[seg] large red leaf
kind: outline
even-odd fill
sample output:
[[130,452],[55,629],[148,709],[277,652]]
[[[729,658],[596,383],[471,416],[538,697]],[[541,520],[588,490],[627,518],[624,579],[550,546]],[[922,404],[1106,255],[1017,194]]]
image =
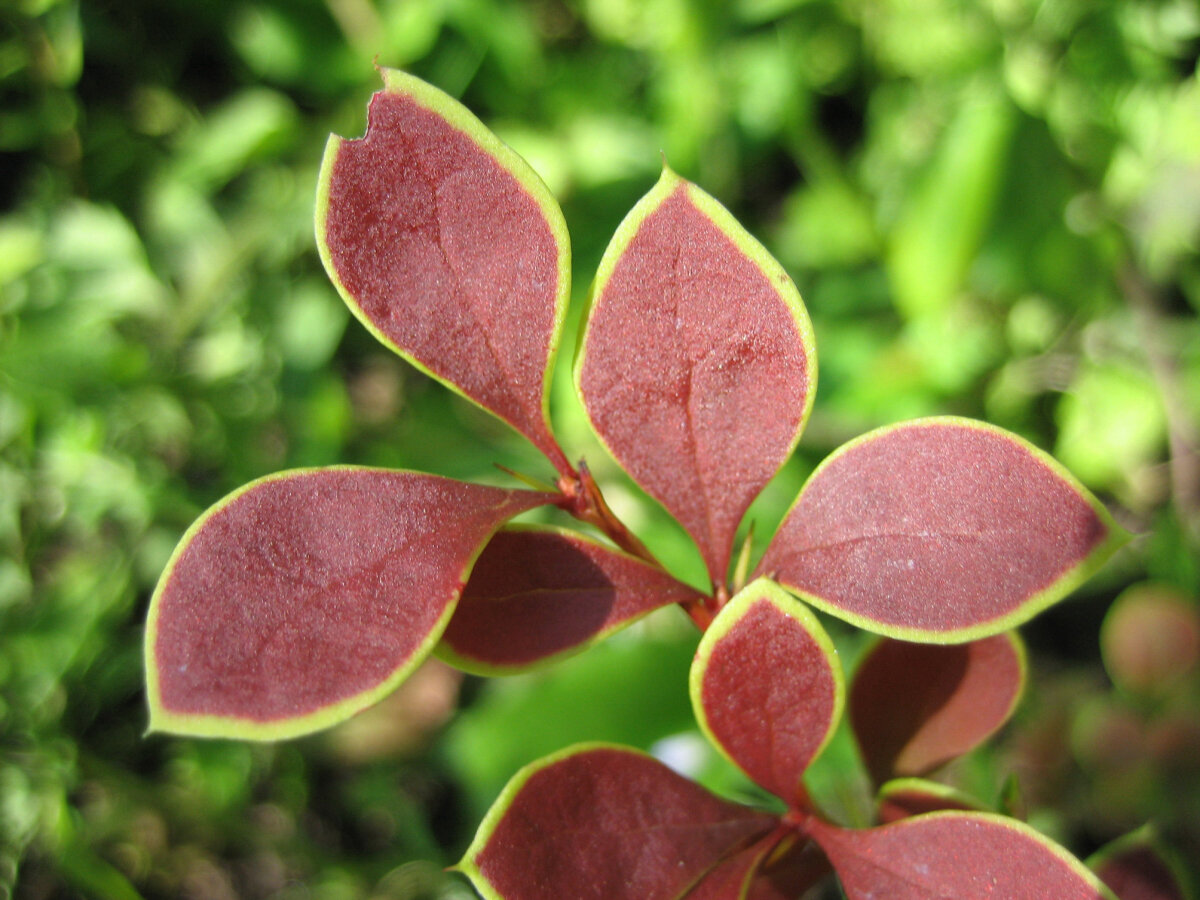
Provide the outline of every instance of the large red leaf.
[[1017,704],[1025,678],[1024,651],[1015,633],[1006,633],[959,645],[928,645],[881,639],[867,654],[852,678],[848,714],[867,768],[878,785],[895,776],[921,775],[967,752],[997,731],[1009,718]]
[[529,765],[512,779],[488,814],[459,866],[485,897],[497,900],[673,900],[724,858],[769,832],[779,822],[775,817],[719,799],[652,758],[631,749],[604,745],[579,745]]
[[569,468],[549,429],[547,413],[548,382],[569,295],[569,242],[560,208],[533,170],[462,105],[427,83],[397,70],[381,69],[386,88],[372,97],[366,136],[355,141],[330,136],[318,186],[316,227],[319,250],[329,275],[352,310],[380,341],[526,435],[563,472]]
[[595,429],[619,463],[681,523],[698,544],[714,583],[724,583],[736,529],[748,506],[795,446],[812,402],[816,373],[811,326],[797,290],[777,262],[710,196],[665,168],[661,179],[620,225],[600,264],[576,370],[578,389]]
[[869,630],[908,640],[951,643],[974,639],[1010,629],[1064,596],[1089,576],[1127,537],[1102,507],[1075,479],[1046,454],[1014,435],[981,422],[942,416],[879,429],[843,446],[820,465],[805,485],[758,568],[818,607]]
[[806,768],[827,743],[840,716],[844,695],[842,675],[833,644],[811,612],[767,579],[760,579],[747,586],[720,611],[700,642],[690,673],[691,698],[698,722],[716,745],[753,780],[790,804],[800,800],[801,779]]
[[812,818],[806,827],[831,860],[848,900],[867,900],[885,897],[889,900],[1038,900],[1114,900],[1111,894],[1087,868],[1063,849],[1024,824],[1008,818],[984,813],[940,812],[903,820],[880,828],[848,830]]
[[505,674],[576,651],[662,606],[703,598],[694,590],[646,562],[569,531],[547,528],[514,527],[497,532],[477,560],[456,610],[442,638],[438,653],[458,667],[483,674]]
[[346,718],[392,690],[428,653],[444,628],[475,557],[498,526],[519,512],[553,501],[555,495],[472,485],[414,472],[338,467],[280,473],[251,483],[217,503],[194,523],[176,550],[152,598],[145,639],[150,728],[184,734],[273,739],[309,732]]
[[1087,861],[1089,866],[1120,900],[1186,900],[1187,894],[1183,887],[1183,879],[1173,860],[1164,854],[1151,827],[1147,826],[1120,838],[1103,847]]

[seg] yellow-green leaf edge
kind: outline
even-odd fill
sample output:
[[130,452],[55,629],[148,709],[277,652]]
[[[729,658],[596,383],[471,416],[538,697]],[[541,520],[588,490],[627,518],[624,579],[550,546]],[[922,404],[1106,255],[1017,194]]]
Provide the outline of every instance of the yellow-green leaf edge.
[[[249,482],[220,499],[195,520],[183,535],[168,561],[152,596],[147,616],[144,646],[144,659],[149,720],[146,733],[165,732],[181,736],[226,738],[256,741],[274,741],[306,735],[342,722],[390,694],[425,660],[439,640],[456,607],[461,586],[426,637],[405,661],[376,686],[305,715],[268,721],[209,714],[180,714],[163,707],[155,658],[161,597],[179,559],[211,518],[245,494],[267,483],[320,472],[361,471],[395,474],[407,471],[347,465],[282,470]],[[465,584],[466,577],[491,535],[480,543],[460,575],[459,582]]]
[[[980,420],[954,416],[931,416],[883,426],[859,436],[838,447],[814,469],[781,521],[787,521],[807,489],[831,463],[853,448],[898,430],[919,427],[955,426],[972,428],[1002,437],[1018,445],[1057,475],[1090,505],[1107,530],[1107,538],[1046,588],[1032,595],[1011,613],[971,626],[943,631],[886,625],[866,616],[846,610],[831,601],[788,584],[782,579],[777,580],[788,591],[821,611],[875,634],[918,643],[952,644],[969,642],[1014,629],[1062,599],[1091,577],[1116,551],[1131,539],[1132,535],[1116,523],[1106,508],[1075,476],[1049,454],[1013,432]],[[770,572],[763,572],[769,577],[776,577]]]
[[[684,189],[693,206],[700,212],[758,267],[787,307],[797,328],[806,358],[806,375],[808,382],[804,408],[794,434],[781,460],[779,469],[795,449],[805,428],[812,409],[817,389],[818,369],[815,336],[809,315],[798,289],[782,266],[758,240],[754,238],[720,202],[693,183],[686,180],[671,170],[664,160],[662,173],[653,188],[638,201],[618,226],[603,255],[587,297],[587,305],[583,313],[584,329],[577,344],[573,368],[573,380],[577,396],[595,435],[613,460],[625,471],[619,457],[608,444],[592,419],[581,384],[593,307],[602,294],[616,267],[645,220],[679,189]],[[646,490],[630,473],[626,472],[633,481]]]
[[[444,641],[439,642],[434,652],[438,658],[455,667],[470,674],[493,677],[500,677],[537,671],[584,652],[597,643],[670,604],[665,603],[595,633],[589,638],[578,644],[525,665],[496,665],[461,655]],[[501,531],[521,531],[559,534],[569,539],[594,545],[613,555],[623,557],[648,569],[657,571],[642,559],[575,530],[556,526],[522,523],[502,526]]]
[[948,785],[918,777],[902,777],[889,780],[879,787],[876,798],[880,805],[894,794],[906,791],[920,792],[937,798],[955,802],[968,807],[973,811],[986,812],[986,806],[979,800],[963,791]]
[[834,682],[834,704],[825,733],[812,754],[812,761],[819,757],[831,740],[843,715],[846,698],[846,685],[837,649],[814,613],[769,578],[759,578],[747,585],[722,608],[701,638],[689,672],[689,693],[695,717],[702,731],[714,747],[742,772],[741,766],[712,732],[702,701],[703,681],[709,660],[716,644],[737,625],[752,606],[759,602],[768,602],[794,621],[810,635],[822,651],[828,662]]
[[[526,160],[504,142],[459,101],[425,81],[401,70],[379,67],[385,92],[407,96],[422,107],[440,116],[452,127],[462,132],[519,182],[541,210],[557,246],[557,283],[553,327],[550,335],[546,365],[543,373],[542,418],[548,435],[552,436],[549,405],[552,374],[556,361],[571,291],[571,252],[569,234],[561,207],[541,178]],[[370,321],[337,274],[325,236],[329,205],[329,193],[333,170],[340,148],[348,139],[332,133],[327,141],[319,174],[314,218],[318,253],[329,278],[352,313],[377,340],[422,372],[516,429],[521,429],[394,344]]]

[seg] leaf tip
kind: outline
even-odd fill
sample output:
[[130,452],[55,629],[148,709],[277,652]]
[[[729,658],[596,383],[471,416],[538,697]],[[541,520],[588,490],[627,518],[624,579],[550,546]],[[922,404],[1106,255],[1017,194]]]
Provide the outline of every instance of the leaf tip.
[[677,185],[686,181],[672,169],[666,157],[665,151],[660,151],[662,163],[662,168],[659,179],[658,185],[668,194]]

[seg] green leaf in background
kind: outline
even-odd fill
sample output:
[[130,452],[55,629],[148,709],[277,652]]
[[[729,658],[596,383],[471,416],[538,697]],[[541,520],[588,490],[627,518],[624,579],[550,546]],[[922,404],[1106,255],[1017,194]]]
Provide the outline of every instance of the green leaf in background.
[[948,124],[922,178],[905,205],[892,230],[887,253],[888,268],[898,310],[909,320],[943,313],[960,290],[991,218],[1012,131],[1014,111],[1008,101],[983,85],[972,85],[964,92],[953,120]]
[[695,728],[686,688],[696,641],[695,634],[679,615],[677,624],[648,633],[648,626],[671,612],[660,612],[645,626],[636,626],[549,670],[486,682],[476,702],[462,713],[446,734],[442,749],[467,793],[472,818],[479,819],[514,772],[523,765],[572,743],[587,741],[614,742],[648,750],[657,740]]
[[1127,491],[1161,458],[1166,439],[1166,421],[1160,396],[1153,378],[1143,369],[1117,363],[1085,364],[1058,405],[1059,433],[1054,455],[1089,486]]

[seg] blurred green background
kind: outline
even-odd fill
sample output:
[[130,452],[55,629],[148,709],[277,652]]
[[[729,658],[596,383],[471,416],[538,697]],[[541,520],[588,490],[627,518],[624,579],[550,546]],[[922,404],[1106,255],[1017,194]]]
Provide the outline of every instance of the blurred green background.
[[[813,316],[820,355],[820,390],[803,446],[753,512],[760,549],[810,468],[839,443],[873,426],[931,412],[983,416],[1054,452],[1139,536],[1077,595],[1027,626],[1034,681],[1016,721],[992,745],[951,767],[943,777],[994,802],[1003,787],[1032,822],[1082,854],[1151,819],[1183,859],[1200,859],[1200,455],[1200,80],[1200,10],[1193,0],[529,0],[67,0],[2,0],[0,37],[0,898],[468,898],[471,889],[441,868],[457,859],[485,808],[519,764],[578,739],[616,739],[692,761],[711,785],[746,792],[692,733],[684,680],[696,633],[671,609],[567,663],[526,677],[486,682],[431,664],[382,706],[326,734],[273,746],[146,736],[140,639],[147,600],[174,543],[202,509],[245,481],[284,467],[342,462],[406,467],[503,484],[492,463],[550,474],[522,439],[392,357],[350,318],[319,267],[311,231],[316,174],[327,133],[361,135],[378,64],[406,68],[461,99],[534,165],[563,204],[574,245],[576,302],[620,218],[657,177],[662,158],[724,202],[793,274]],[[641,498],[590,438],[565,378],[554,390],[554,422],[570,455],[588,457],[618,512],[684,577],[697,578],[699,561],[661,511]],[[814,773],[814,789],[838,807],[837,765]],[[830,625],[849,658],[862,639]]]

